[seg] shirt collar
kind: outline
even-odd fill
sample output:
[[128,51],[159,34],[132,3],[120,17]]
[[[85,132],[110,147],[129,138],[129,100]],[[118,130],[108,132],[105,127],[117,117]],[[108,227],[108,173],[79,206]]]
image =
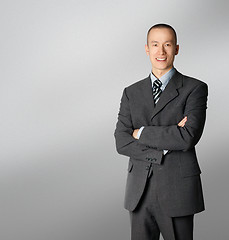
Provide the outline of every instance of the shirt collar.
[[[174,74],[176,70],[174,67],[166,73],[160,78],[159,78],[162,83],[162,88],[161,86],[162,91],[164,90],[170,80]],[[152,72],[151,70],[150,76],[152,84],[152,88],[153,87],[153,83],[157,78]]]

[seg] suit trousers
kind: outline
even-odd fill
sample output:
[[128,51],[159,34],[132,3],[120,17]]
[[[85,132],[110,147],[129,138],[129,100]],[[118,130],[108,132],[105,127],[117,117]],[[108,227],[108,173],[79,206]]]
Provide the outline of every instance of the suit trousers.
[[134,211],[130,211],[131,231],[131,240],[160,240],[160,232],[165,240],[193,240],[193,223],[194,215],[185,216],[179,217],[169,217],[164,211],[161,207],[158,199],[157,190],[157,172],[160,171],[160,165],[152,164],[149,172],[148,181],[144,192],[142,198],[139,203],[137,207]]

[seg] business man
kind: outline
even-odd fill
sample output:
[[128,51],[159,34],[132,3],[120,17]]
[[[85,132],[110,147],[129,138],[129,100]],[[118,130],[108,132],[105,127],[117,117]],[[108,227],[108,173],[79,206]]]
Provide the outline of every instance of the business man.
[[152,71],[148,77],[124,89],[115,132],[116,146],[118,153],[130,157],[129,161],[125,200],[125,208],[129,210],[131,222],[131,240],[159,240],[160,232],[165,240],[193,240],[193,215],[204,210],[204,203],[200,175],[201,171],[197,159],[195,148],[202,134],[206,118],[207,86],[204,82],[184,75],[177,71],[173,65],[175,56],[180,51],[175,30],[171,26],[164,24],[157,24],[150,28],[147,35],[146,53],[149,57],[152,65]]

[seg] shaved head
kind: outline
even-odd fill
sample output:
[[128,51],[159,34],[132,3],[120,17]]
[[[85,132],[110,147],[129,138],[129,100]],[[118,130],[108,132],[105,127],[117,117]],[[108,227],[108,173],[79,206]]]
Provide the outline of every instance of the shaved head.
[[176,45],[177,43],[177,36],[176,32],[173,27],[167,24],[158,24],[154,25],[148,30],[147,35],[147,46],[148,44],[148,40],[149,34],[152,29],[160,29],[164,28],[169,29],[173,32],[175,43]]

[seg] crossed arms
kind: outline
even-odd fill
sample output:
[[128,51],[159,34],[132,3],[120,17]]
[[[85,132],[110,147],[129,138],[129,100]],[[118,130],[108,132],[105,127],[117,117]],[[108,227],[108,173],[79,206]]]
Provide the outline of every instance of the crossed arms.
[[[185,116],[178,124],[179,127],[184,127],[187,120],[187,116]],[[137,137],[139,129],[135,129],[133,132],[132,136],[136,139],[138,139],[138,137]]]
[[126,89],[124,90],[121,102],[115,133],[116,146],[118,153],[131,157],[143,159],[148,154],[162,154],[163,149],[172,150],[186,151],[194,147],[199,140],[202,134],[204,126],[206,115],[207,89],[207,84],[202,83],[194,87],[187,98],[184,110],[184,117],[177,125],[163,126],[145,126],[138,141],[136,137],[138,130],[133,128],[132,119],[130,108],[129,100]]

